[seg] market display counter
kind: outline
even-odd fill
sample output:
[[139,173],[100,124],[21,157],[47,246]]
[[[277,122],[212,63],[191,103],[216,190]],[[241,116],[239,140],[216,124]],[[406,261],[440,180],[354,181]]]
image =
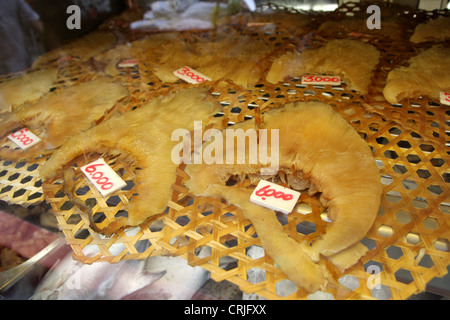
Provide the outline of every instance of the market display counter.
[[[347,3],[330,13],[295,12],[272,6],[260,8],[261,12],[273,10],[282,17],[306,19],[307,23],[292,29],[275,15],[265,21],[254,14],[244,14],[221,21],[217,29],[188,31],[129,30],[130,23],[142,17],[142,12],[128,12],[106,22],[97,31],[103,40],[106,34],[116,36],[114,42],[96,40],[102,52],[94,52],[90,47],[68,46],[41,58],[35,68],[57,70],[57,74],[48,91],[33,104],[51,94],[63,94],[71,88],[106,75],[127,90],[128,94],[118,99],[99,117],[93,121],[95,125],[138,109],[154,99],[193,87],[207,88],[209,96],[220,104],[221,110],[208,119],[209,126],[222,130],[249,119],[264,124],[264,113],[291,102],[318,101],[328,104],[344,118],[370,147],[380,172],[383,191],[379,210],[373,226],[361,241],[368,251],[346,271],[324,262],[335,280],[341,283],[341,287],[326,287],[319,293],[311,293],[295,285],[264,251],[254,228],[238,207],[215,198],[192,195],[186,187],[189,177],[183,164],[178,165],[166,209],[139,225],[105,234],[100,231],[127,216],[128,205],[136,194],[136,178],[140,174],[139,164],[114,150],[85,153],[69,162],[72,168],[81,168],[101,157],[125,182],[125,187],[107,196],[102,195],[80,170],[75,173],[71,190],[67,190],[67,178],[60,173],[51,179],[40,180],[39,171],[55,150],[45,150],[43,156],[21,160],[0,160],[0,199],[9,204],[29,208],[42,205],[51,207],[58,229],[72,250],[73,259],[87,265],[112,264],[134,261],[155,261],[166,256],[181,258],[186,265],[202,268],[217,283],[228,281],[244,293],[270,299],[306,299],[315,297],[341,299],[406,299],[427,289],[446,296],[450,292],[445,280],[450,260],[449,228],[450,210],[448,138],[450,109],[442,100],[427,96],[402,100],[397,104],[388,103],[383,95],[387,74],[397,67],[406,65],[408,59],[432,46],[436,42],[412,43],[408,40],[417,25],[439,17],[448,17],[448,11],[429,12],[406,10],[394,11],[402,27],[399,36],[392,34],[388,36],[375,30],[364,33],[344,29],[346,17],[359,16],[366,9],[363,5]],[[193,84],[183,80],[163,81],[156,71],[162,55],[166,54],[167,43],[186,43],[192,46],[218,38],[224,33],[233,33],[240,37],[261,41],[267,51],[259,57],[254,67],[259,78],[253,83],[244,84],[224,78]],[[345,81],[335,85],[303,84],[301,77],[290,76],[278,83],[270,83],[265,77],[273,61],[285,53],[320,48],[333,39],[350,39],[373,45],[379,52],[381,57],[365,94],[351,89]],[[289,215],[276,213],[287,235],[299,242],[312,240],[324,233],[331,222],[318,196],[305,193],[301,195],[295,208]],[[160,39],[139,52],[146,42],[141,42],[135,51],[128,51],[136,43],[152,37]],[[6,137],[2,137],[2,148],[12,150],[16,146]],[[341,21],[341,27],[320,28],[327,22]],[[203,277],[192,276],[198,285]],[[448,48],[448,40],[438,43]],[[12,78],[8,76],[2,78],[3,84]]]

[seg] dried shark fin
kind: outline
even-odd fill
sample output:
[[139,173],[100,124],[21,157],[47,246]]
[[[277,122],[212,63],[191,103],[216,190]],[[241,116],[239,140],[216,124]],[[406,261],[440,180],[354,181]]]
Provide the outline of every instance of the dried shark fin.
[[245,217],[251,221],[255,229],[263,247],[266,251],[280,268],[290,279],[309,292],[313,292],[322,289],[326,288],[330,275],[323,266],[312,261],[310,257],[305,253],[298,242],[288,236],[277,219],[273,211],[249,202],[251,190],[214,185],[210,185],[206,192],[209,196],[216,197],[221,197],[225,199],[230,203],[240,208]]
[[[324,278],[329,278],[321,267],[321,256],[331,257],[359,242],[371,227],[376,217],[381,199],[382,188],[379,170],[367,144],[358,134],[341,116],[325,103],[312,102],[308,103],[291,103],[282,108],[270,110],[264,114],[264,129],[279,129],[279,172],[286,176],[279,178],[293,182],[296,186],[309,187],[309,193],[321,192],[320,199],[323,205],[328,207],[329,216],[332,221],[326,228],[326,232],[308,243],[296,244],[296,258],[291,255],[290,259],[297,259],[306,265],[306,272],[310,272],[311,284],[299,279],[299,285],[317,289],[325,284]],[[243,200],[244,190],[239,198],[239,191],[231,191],[234,187],[226,185],[229,179],[234,177],[240,181],[244,177],[261,176],[261,169],[268,166],[260,163],[254,164],[194,164],[186,166],[186,171],[190,177],[185,183],[192,194],[204,196],[223,196],[233,205],[235,200],[249,219],[253,218],[262,230],[271,231],[267,227],[267,219],[272,219],[271,225],[274,229],[279,228],[279,223],[267,214],[270,210],[264,209],[250,203],[249,194]],[[234,125],[234,129],[255,129],[255,120]],[[248,160],[249,147],[247,143],[243,151]],[[285,272],[290,274],[291,265],[287,263]],[[270,245],[268,235],[262,246]],[[224,146],[223,154],[226,155],[229,150]],[[317,273],[323,271],[322,281]],[[278,254],[277,250],[270,250],[274,254]],[[293,239],[281,241],[288,243]]]
[[277,83],[289,76],[301,76],[308,73],[316,74],[318,73],[331,74],[342,77],[350,88],[366,95],[371,79],[373,70],[376,68],[380,55],[377,49],[372,45],[355,40],[346,40],[333,40],[318,49],[308,49],[300,53],[296,51],[293,52],[289,51],[274,61],[267,75],[267,81],[271,83]]
[[[40,174],[43,180],[50,179],[58,174],[80,156],[91,153],[101,154],[106,153],[120,154],[134,160],[140,169],[136,174],[133,196],[124,209],[128,211],[128,217],[125,222],[122,218],[116,227],[139,225],[150,218],[163,213],[166,208],[172,192],[171,188],[176,179],[176,169],[178,165],[172,161],[171,155],[173,147],[179,142],[170,140],[174,130],[182,128],[188,131],[193,129],[194,121],[204,120],[206,124],[209,118],[220,110],[220,104],[208,95],[208,90],[204,88],[194,88],[154,99],[140,108],[128,112],[123,115],[114,114],[99,124],[71,138],[51,156],[49,160],[41,167]],[[108,233],[114,232],[116,228],[108,228]],[[89,211],[82,210],[89,215]]]

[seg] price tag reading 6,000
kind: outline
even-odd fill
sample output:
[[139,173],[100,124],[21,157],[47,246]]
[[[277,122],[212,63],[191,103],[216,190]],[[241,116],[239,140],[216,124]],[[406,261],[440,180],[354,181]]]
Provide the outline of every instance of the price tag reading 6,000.
[[441,104],[450,105],[450,93],[442,92],[440,92],[440,102]]
[[85,166],[81,167],[82,172],[84,173],[89,180],[104,197],[126,186],[126,182],[121,179],[116,173],[102,158],[101,158]]
[[8,138],[23,150],[26,150],[41,141],[42,140],[26,128],[24,128],[8,136]]

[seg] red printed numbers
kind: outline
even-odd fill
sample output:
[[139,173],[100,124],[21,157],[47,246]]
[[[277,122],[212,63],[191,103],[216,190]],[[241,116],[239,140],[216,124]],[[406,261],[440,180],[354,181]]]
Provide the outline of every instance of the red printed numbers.
[[440,102],[441,104],[450,105],[450,93],[442,92],[440,92]]
[[253,192],[250,198],[251,202],[256,204],[273,210],[282,212],[288,214],[292,211],[295,206],[300,195],[300,192],[295,191],[278,185],[264,180],[261,180],[258,185]]
[[89,180],[104,197],[126,186],[126,182],[122,180],[110,166],[101,158],[85,166],[81,167],[82,172],[84,173]]
[[261,197],[262,200],[266,200],[266,198],[274,197],[276,199],[281,199],[285,201],[288,201],[293,199],[293,195],[288,193],[284,193],[283,191],[277,191],[274,189],[270,189],[270,185],[267,185],[263,187],[257,190],[256,189],[255,195]]
[[207,80],[211,81],[211,79],[202,74],[195,70],[189,67],[185,66],[173,72],[174,75],[183,80],[189,83],[193,84],[197,84],[205,82]]
[[119,68],[130,68],[138,66],[139,61],[136,59],[129,59],[121,61],[118,65]]
[[306,75],[302,77],[302,84],[313,84],[332,85],[340,85],[341,81],[340,77],[334,76],[322,76]]
[[58,59],[57,62],[60,63],[64,63],[69,62],[73,60],[74,60],[74,58],[68,55],[67,55],[65,56],[64,56]]
[[8,136],[8,138],[12,141],[23,150],[25,150],[40,142],[42,140],[26,128],[25,128]]

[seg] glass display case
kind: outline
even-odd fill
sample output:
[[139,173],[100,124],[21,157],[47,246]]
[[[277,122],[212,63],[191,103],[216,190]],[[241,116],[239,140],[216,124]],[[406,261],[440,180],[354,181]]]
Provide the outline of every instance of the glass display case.
[[[2,42],[0,96],[0,299],[52,299],[163,300],[448,299],[450,295],[449,267],[450,259],[450,160],[449,156],[450,92],[450,15],[448,1],[208,1],[80,0],[76,1],[18,0],[0,9],[0,33],[6,40]],[[279,202],[292,199],[293,190],[300,193],[287,210]],[[266,180],[277,185],[270,189],[259,184]],[[220,158],[232,150],[232,160]]]

